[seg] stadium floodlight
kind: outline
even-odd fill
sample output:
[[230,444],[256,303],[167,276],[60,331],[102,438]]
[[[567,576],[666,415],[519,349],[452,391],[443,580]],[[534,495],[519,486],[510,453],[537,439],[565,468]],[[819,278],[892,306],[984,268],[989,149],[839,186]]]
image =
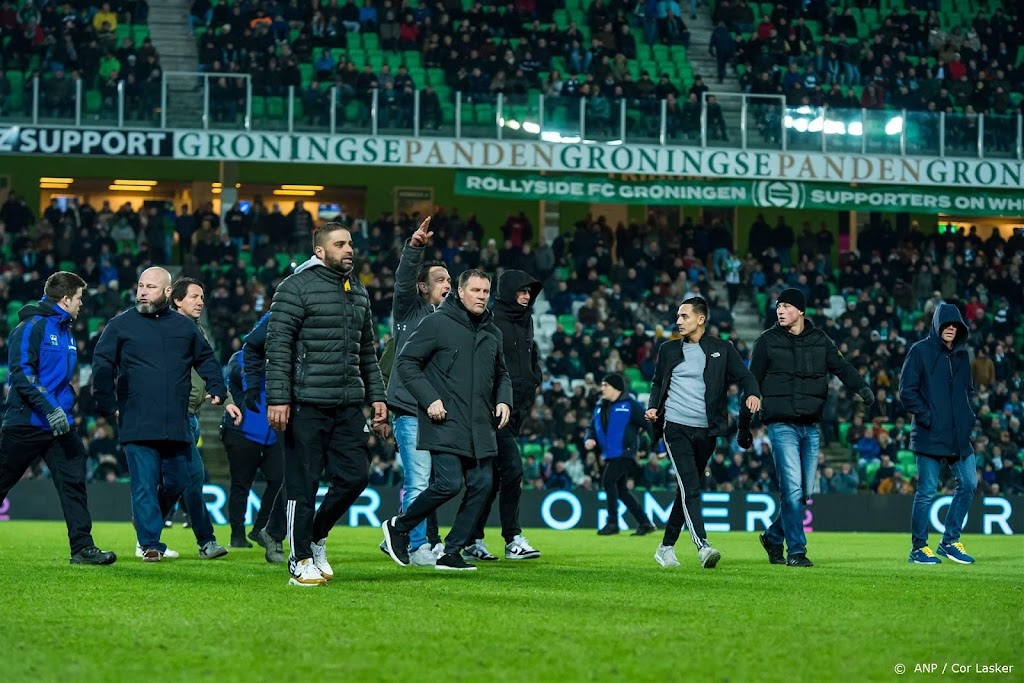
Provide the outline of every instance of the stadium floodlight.
[[304,185],[282,184],[280,189],[292,191],[296,190],[305,191],[320,191],[324,190],[324,186],[320,185]]
[[316,192],[312,190],[295,190],[275,189],[272,194],[279,196],[297,196],[308,197],[315,196]]
[[42,189],[69,189],[71,184],[66,183],[40,182],[39,186],[41,190]]
[[39,180],[40,184],[47,183],[64,183],[69,184],[74,182],[74,178],[48,177],[40,177]]
[[112,182],[117,185],[132,186],[140,186],[147,185],[154,186],[158,184],[158,181],[152,180],[127,180],[119,179]]
[[904,121],[902,116],[895,116],[886,123],[885,129],[885,133],[890,136],[897,136],[901,134],[903,130]]
[[149,192],[153,190],[153,187],[148,185],[136,185],[112,184],[107,188],[112,191],[127,192]]

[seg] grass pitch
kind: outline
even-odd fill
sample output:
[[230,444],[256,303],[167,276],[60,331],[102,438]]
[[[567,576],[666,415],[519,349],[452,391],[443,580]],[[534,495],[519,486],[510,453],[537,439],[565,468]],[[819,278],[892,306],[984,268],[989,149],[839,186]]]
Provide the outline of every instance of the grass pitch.
[[178,527],[165,533],[165,541],[183,554],[179,560],[146,565],[133,556],[134,538],[130,524],[97,524],[93,534],[102,548],[117,551],[120,560],[111,567],[69,567],[66,537],[61,523],[0,523],[0,680],[9,683],[28,681],[292,681],[305,680],[620,681],[800,681],[924,680],[915,664],[1014,665],[1011,673],[958,675],[959,680],[1024,680],[1024,594],[1024,541],[1019,537],[965,537],[966,548],[978,558],[976,565],[909,566],[909,535],[811,533],[808,553],[818,566],[805,570],[769,565],[755,535],[736,532],[711,535],[724,557],[716,570],[702,570],[689,544],[677,545],[682,567],[664,570],[651,559],[661,536],[600,538],[591,532],[527,531],[529,540],[544,553],[540,560],[490,563],[471,573],[444,573],[422,568],[400,568],[378,550],[380,530],[337,528],[327,546],[337,577],[326,589],[288,587],[286,569],[264,563],[261,548],[233,549],[223,560],[199,561],[191,532]]

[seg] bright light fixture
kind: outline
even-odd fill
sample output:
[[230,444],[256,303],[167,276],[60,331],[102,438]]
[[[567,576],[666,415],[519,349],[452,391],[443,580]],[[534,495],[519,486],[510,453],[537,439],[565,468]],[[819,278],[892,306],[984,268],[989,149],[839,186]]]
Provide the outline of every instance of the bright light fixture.
[[71,185],[68,183],[46,182],[40,182],[39,187],[42,189],[68,189]]
[[145,185],[154,186],[158,184],[158,181],[152,180],[113,180],[114,184],[120,185],[131,186],[138,186]]
[[283,184],[280,189],[292,191],[298,190],[303,191],[320,191],[324,190],[324,186],[320,185],[295,185]]
[[151,192],[154,187],[146,185],[126,185],[112,184],[107,188],[112,191],[131,192]]
[[74,182],[73,178],[46,177],[45,177],[41,177],[39,180],[40,184],[45,183],[65,183],[69,184]]
[[273,194],[279,196],[315,196],[316,192],[311,190],[293,190],[277,189],[273,190]]

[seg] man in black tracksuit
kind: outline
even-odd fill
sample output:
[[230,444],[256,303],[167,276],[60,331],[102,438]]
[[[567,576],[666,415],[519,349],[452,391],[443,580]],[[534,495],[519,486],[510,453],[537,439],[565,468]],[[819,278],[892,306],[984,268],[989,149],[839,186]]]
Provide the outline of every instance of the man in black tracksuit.
[[[290,545],[290,585],[318,587],[334,576],[326,557],[325,541],[330,530],[367,486],[370,455],[363,405],[373,405],[375,427],[386,422],[387,412],[383,382],[377,360],[372,316],[368,294],[353,271],[354,253],[350,232],[339,223],[325,223],[313,235],[314,256],[281,283],[272,300],[266,342],[266,399],[269,425],[284,434],[288,529]],[[318,511],[314,509],[321,475],[327,470],[332,483]]]
[[282,563],[286,560],[281,546],[286,535],[285,508],[284,500],[279,500],[284,478],[284,463],[283,444],[269,424],[266,415],[265,388],[265,341],[270,312],[265,313],[246,337],[243,349],[230,356],[228,368],[228,386],[236,405],[245,407],[240,423],[228,413],[224,415],[220,432],[227,456],[231,483],[228,504],[228,516],[233,536],[245,537],[245,519],[249,496],[257,471],[262,471],[266,482],[261,499],[261,505],[249,537],[264,548],[266,561],[273,563]]
[[493,322],[502,333],[504,357],[513,388],[513,409],[507,426],[497,432],[498,454],[494,460],[495,476],[491,492],[471,536],[472,543],[463,552],[479,560],[497,560],[488,551],[483,541],[486,522],[499,491],[501,496],[499,511],[507,560],[540,558],[540,552],[533,548],[522,535],[519,523],[519,504],[521,496],[523,474],[522,459],[517,441],[522,424],[531,409],[542,378],[534,335],[532,312],[535,301],[544,285],[522,270],[507,270],[500,275],[497,282],[497,294],[492,308]]
[[[762,391],[761,420],[766,426],[781,490],[781,509],[769,529],[759,537],[771,564],[786,564],[792,567],[809,567],[814,565],[806,556],[806,539],[803,528],[805,502],[811,495],[817,468],[819,449],[818,424],[821,420],[828,391],[829,375],[836,375],[850,391],[857,393],[868,406],[875,401],[872,392],[854,366],[844,359],[833,341],[805,317],[805,297],[799,289],[791,288],[781,291],[776,304],[778,322],[759,336],[751,351],[750,370]],[[751,410],[746,406],[741,406],[738,441],[742,448],[749,448],[753,441],[749,429]],[[788,560],[783,557],[783,542],[788,548]]]
[[493,323],[487,304],[490,293],[490,277],[476,269],[464,271],[459,281],[458,296],[448,296],[434,314],[425,317],[399,352],[394,369],[417,401],[419,428],[418,447],[431,452],[433,477],[427,489],[399,516],[382,524],[387,552],[401,567],[409,564],[408,535],[428,514],[456,496],[465,482],[466,493],[445,544],[444,552],[434,567],[439,570],[459,570],[476,569],[460,555],[492,487],[493,466],[490,461],[498,452],[496,432],[508,423],[512,404],[512,386],[504,361],[501,333]]
[[758,386],[731,342],[706,334],[705,329],[708,313],[708,303],[700,296],[683,301],[677,312],[677,329],[683,337],[664,343],[660,348],[646,416],[664,437],[667,451],[676,473],[679,488],[661,544],[654,559],[663,566],[679,566],[674,547],[685,521],[703,568],[714,568],[721,554],[708,543],[702,515],[701,497],[707,464],[714,453],[718,438],[729,433],[727,408],[729,385],[739,384],[749,410],[756,412],[760,407]]

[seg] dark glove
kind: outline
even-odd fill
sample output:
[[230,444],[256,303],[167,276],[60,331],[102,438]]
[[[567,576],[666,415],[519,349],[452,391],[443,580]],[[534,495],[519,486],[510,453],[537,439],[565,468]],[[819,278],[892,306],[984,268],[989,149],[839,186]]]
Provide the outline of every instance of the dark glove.
[[61,436],[70,432],[70,425],[68,421],[66,413],[63,409],[58,407],[46,415],[47,420],[53,432],[54,436]]
[[260,412],[258,405],[260,394],[259,388],[251,388],[246,390],[244,398],[244,405],[247,410],[256,413]]
[[737,444],[744,450],[750,449],[752,447],[753,439],[751,431],[748,429],[740,429],[737,435]]
[[865,387],[858,391],[858,395],[860,396],[863,401],[865,405],[869,407],[875,403],[875,398],[870,388]]

